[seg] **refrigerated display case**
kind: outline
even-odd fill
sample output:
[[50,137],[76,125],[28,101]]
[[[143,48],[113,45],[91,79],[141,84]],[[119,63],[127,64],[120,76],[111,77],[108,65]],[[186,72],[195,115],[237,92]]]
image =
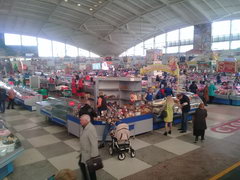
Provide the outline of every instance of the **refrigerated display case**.
[[23,107],[31,111],[35,111],[36,109],[36,102],[42,101],[42,95],[39,94],[31,89],[22,87],[18,87],[14,86],[13,89],[15,90],[16,94],[15,100],[16,104],[24,105],[23,106]]
[[6,91],[10,90],[11,88],[15,91],[16,95],[15,100],[14,98],[15,103],[21,105],[26,109],[32,111],[36,110],[36,105],[35,103],[39,101],[42,101],[42,95],[39,94],[33,90],[29,88],[17,86],[12,86],[5,83],[1,81],[0,82],[0,86],[5,89],[6,89]]
[[0,120],[0,179],[2,179],[12,172],[13,172],[13,162],[21,153],[24,150],[19,139],[7,128],[6,123],[2,120]]
[[40,108],[40,113],[43,115],[47,116],[49,119],[50,120],[58,124],[62,125],[67,126],[67,114],[69,114],[76,115],[78,112],[79,107],[80,109],[81,104],[78,100],[69,98],[50,98],[48,101],[44,102],[40,102],[36,103],[39,104]]

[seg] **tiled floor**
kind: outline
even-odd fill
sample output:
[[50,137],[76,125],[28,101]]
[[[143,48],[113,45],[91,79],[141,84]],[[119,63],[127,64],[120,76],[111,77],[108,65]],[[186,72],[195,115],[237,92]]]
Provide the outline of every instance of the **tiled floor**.
[[[223,134],[212,132],[210,127],[221,123],[239,118],[240,107],[212,105],[208,107],[208,120],[207,118],[208,129],[206,132],[206,141],[202,143],[193,144],[194,137],[192,135],[192,123],[189,121],[189,132],[182,134],[177,131],[177,126],[173,127],[172,134],[168,136],[163,135],[164,130],[162,129],[136,136],[136,138],[131,140],[132,145],[136,152],[136,158],[131,158],[129,154],[124,161],[119,161],[116,156],[110,156],[107,148],[100,149],[100,153],[105,167],[97,172],[98,179],[103,180],[111,180],[124,178],[129,179],[160,179],[164,178],[156,178],[171,170],[168,163],[175,162],[174,165],[181,168],[190,155],[194,156],[198,156],[200,152],[204,152],[205,157],[209,156],[208,152],[213,154],[215,145],[220,148],[225,146],[216,144],[222,140],[229,139],[228,145],[232,143],[237,147],[240,143],[234,143],[235,141],[239,141],[239,137],[231,138],[233,134]],[[65,168],[69,168],[76,171],[79,179],[81,179],[81,174],[78,167],[79,143],[79,139],[73,136],[68,134],[66,128],[52,124],[54,123],[46,121],[45,117],[39,115],[35,112],[31,112],[21,109],[7,110],[6,113],[1,115],[9,125],[10,129],[19,137],[25,149],[22,155],[14,161],[15,170],[12,174],[8,176],[8,180],[21,180],[26,179],[43,180],[55,173],[59,170]],[[231,157],[237,155],[237,151],[233,149]],[[155,171],[160,165],[163,168],[161,172]],[[185,174],[192,169],[190,168],[182,173]],[[186,175],[182,175],[183,179],[188,179]],[[206,176],[210,176],[209,173],[205,173]],[[219,150],[220,154],[224,152]],[[165,178],[167,179],[175,179],[173,178]],[[204,171],[201,168],[201,173]],[[236,134],[240,135],[237,131]],[[174,174],[178,177],[179,175]]]

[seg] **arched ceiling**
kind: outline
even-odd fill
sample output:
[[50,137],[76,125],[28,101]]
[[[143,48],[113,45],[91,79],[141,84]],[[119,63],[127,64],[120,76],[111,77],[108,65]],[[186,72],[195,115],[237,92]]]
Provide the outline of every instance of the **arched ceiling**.
[[240,0],[100,0],[9,0],[0,0],[0,32],[14,33],[41,37],[63,42],[77,46],[81,48],[90,50],[95,53],[103,56],[110,55],[118,55],[132,46],[142,41],[155,35],[179,28],[202,23],[205,23],[226,18],[235,18],[240,17]]

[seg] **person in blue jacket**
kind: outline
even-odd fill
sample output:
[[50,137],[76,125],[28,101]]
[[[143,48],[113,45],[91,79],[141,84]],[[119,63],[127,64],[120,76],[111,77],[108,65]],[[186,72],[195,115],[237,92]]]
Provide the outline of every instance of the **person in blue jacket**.
[[153,101],[153,89],[151,88],[149,88],[148,91],[145,96],[145,100],[149,102],[152,101]]
[[164,90],[166,98],[168,96],[172,96],[173,97],[174,96],[173,91],[169,84],[168,84],[166,88]]

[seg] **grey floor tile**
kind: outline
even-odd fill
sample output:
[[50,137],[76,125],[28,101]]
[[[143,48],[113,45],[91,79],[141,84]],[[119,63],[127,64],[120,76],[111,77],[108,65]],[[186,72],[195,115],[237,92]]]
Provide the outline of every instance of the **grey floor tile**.
[[146,142],[150,144],[155,144],[166,140],[171,139],[170,137],[166,136],[163,135],[156,132],[149,132],[144,134],[136,136],[136,138]]
[[8,122],[12,125],[11,126],[23,125],[24,124],[31,123],[33,122],[27,119],[21,119],[23,120],[12,121]]
[[61,132],[53,134],[52,135],[63,141],[75,138],[76,137],[70,134],[69,135],[67,131],[62,131],[64,132]]
[[107,172],[105,170],[101,169],[102,170],[98,170],[96,173],[97,177],[98,180],[117,180],[117,179]]
[[[200,137],[199,136],[199,141],[198,141],[196,145],[203,147],[209,145],[210,145],[216,142],[217,140],[218,142],[218,139],[207,136],[205,136],[205,140],[203,141],[200,140],[202,138]],[[177,139],[179,139],[189,143],[193,143],[195,140],[195,136],[193,136],[192,132],[191,134],[187,134],[182,136],[177,137]]]
[[38,126],[44,127],[53,126],[54,124],[49,121],[42,121],[44,122],[38,122],[38,124],[37,122]]
[[6,109],[5,113],[2,115],[6,117],[7,115],[7,117],[11,116],[15,116],[21,114],[17,111],[8,110]]
[[49,177],[57,172],[57,170],[51,163],[46,160],[42,161],[39,161],[39,162],[28,165],[22,166],[16,168],[13,173],[8,176],[8,180],[45,180]]
[[58,156],[72,152],[76,151],[75,150],[69,146],[62,142],[58,142],[60,143],[57,143],[49,145],[44,146],[37,148],[39,152],[47,158],[47,159]]
[[102,159],[105,160],[113,157],[110,155],[108,149],[109,151],[109,146],[107,145],[103,148],[99,149],[99,153]]
[[20,133],[23,137],[27,138],[31,138],[35,137],[50,134],[42,128],[40,127],[36,127],[38,128],[35,128],[28,130],[21,131]]
[[[117,180],[117,179],[102,169],[101,169],[97,171],[96,172],[97,180]],[[76,173],[77,179],[78,180],[83,180],[82,173],[80,169],[80,168],[74,171]]]
[[31,143],[30,143],[26,140],[21,140],[21,143],[25,150],[28,149],[32,148],[33,147]]
[[146,147],[136,151],[136,158],[137,158],[149,164],[154,165],[172,158],[176,157],[176,155],[172,153],[157,147],[156,147],[152,145],[147,147]]

